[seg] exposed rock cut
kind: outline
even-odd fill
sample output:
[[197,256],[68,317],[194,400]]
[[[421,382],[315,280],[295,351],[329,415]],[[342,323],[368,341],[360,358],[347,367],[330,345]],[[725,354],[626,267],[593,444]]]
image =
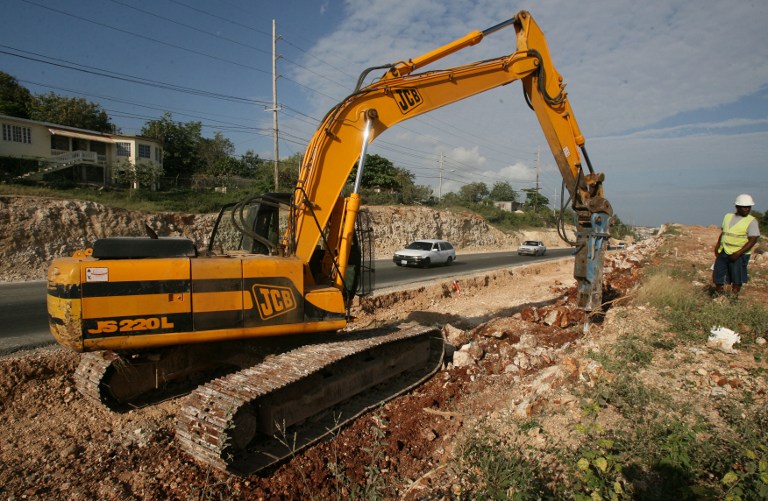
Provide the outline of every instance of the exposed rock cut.
[[[186,237],[194,241],[199,250],[205,248],[215,220],[215,214],[184,214],[169,212],[144,212],[110,208],[95,202],[19,196],[0,196],[0,227],[5,228],[0,238],[0,281],[10,282],[45,279],[47,267],[53,258],[73,255],[76,250],[89,248],[97,238],[121,236],[146,236],[145,225],[150,227],[160,236]],[[370,208],[376,236],[376,256],[383,259],[415,238],[436,238],[449,240],[461,251],[501,250],[515,247],[524,239],[538,239],[553,247],[563,245],[554,230],[511,235],[506,234],[490,226],[480,216],[470,213],[460,214],[421,207],[375,206]]]

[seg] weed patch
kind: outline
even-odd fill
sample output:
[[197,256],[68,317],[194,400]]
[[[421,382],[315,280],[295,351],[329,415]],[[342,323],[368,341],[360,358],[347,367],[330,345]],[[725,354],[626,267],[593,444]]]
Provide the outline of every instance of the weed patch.
[[755,341],[757,337],[765,337],[768,332],[768,311],[764,306],[745,301],[715,301],[702,289],[691,282],[676,278],[662,269],[655,269],[647,278],[639,288],[636,301],[641,304],[647,304],[656,308],[668,323],[670,330],[682,340],[702,344],[706,341],[712,327],[725,327],[740,333],[742,337],[742,343],[750,343]]
[[554,493],[546,483],[550,475],[531,455],[508,446],[488,431],[478,431],[467,439],[461,448],[458,466],[463,488],[462,499],[510,499],[517,500],[555,497]]

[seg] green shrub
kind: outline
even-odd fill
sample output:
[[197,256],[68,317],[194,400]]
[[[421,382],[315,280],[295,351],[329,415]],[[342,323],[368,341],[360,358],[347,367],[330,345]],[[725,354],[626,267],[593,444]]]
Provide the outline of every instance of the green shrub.
[[653,352],[643,339],[636,335],[628,335],[619,339],[613,349],[617,357],[624,363],[633,368],[639,368],[647,366],[653,361]]
[[572,466],[572,481],[569,487],[572,491],[572,497],[578,501],[590,501],[596,499],[633,499],[633,486],[626,481],[622,464],[627,460],[616,441],[608,438],[596,438],[587,442],[583,443],[571,458]]

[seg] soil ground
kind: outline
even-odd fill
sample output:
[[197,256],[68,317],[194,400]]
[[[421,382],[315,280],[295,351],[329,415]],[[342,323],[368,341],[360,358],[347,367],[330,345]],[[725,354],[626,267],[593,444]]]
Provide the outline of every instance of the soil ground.
[[[580,387],[610,376],[586,354],[607,349],[623,333],[664,335],[665,329],[654,310],[628,301],[647,261],[667,261],[697,269],[705,287],[716,228],[685,227],[675,236],[652,239],[609,255],[606,298],[613,301],[602,322],[592,323],[586,333],[573,304],[574,285],[572,259],[492,272],[451,282],[427,284],[412,290],[376,295],[356,307],[357,328],[407,320],[441,325],[456,349],[451,363],[420,387],[359,418],[330,439],[261,474],[242,478],[195,464],[174,443],[175,419],[184,397],[120,414],[108,412],[86,400],[75,390],[72,376],[79,356],[56,346],[0,358],[0,416],[4,429],[0,441],[0,495],[5,499],[316,499],[363,497],[370,488],[387,499],[461,498],[469,480],[458,475],[455,462],[467,436],[483,428],[522,448],[542,450],[552,444],[567,445],[581,416],[576,395]],[[767,385],[765,378],[753,377],[753,368],[766,365],[751,351],[728,353],[702,346],[693,355],[685,348],[658,358],[641,375],[649,385],[656,385],[705,412],[716,389],[734,395],[748,391],[765,401]],[[742,300],[768,305],[768,285],[764,278],[745,287]],[[755,259],[752,266],[766,277],[766,260]],[[534,420],[536,425],[521,432],[520,423]]]

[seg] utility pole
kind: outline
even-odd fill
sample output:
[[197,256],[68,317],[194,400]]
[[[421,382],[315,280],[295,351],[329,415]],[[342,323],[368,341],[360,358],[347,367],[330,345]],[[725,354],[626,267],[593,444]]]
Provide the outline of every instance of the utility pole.
[[534,207],[534,212],[536,214],[539,195],[539,172],[540,150],[540,146],[537,147],[536,166],[536,184],[535,188]]
[[438,202],[440,202],[442,198],[442,187],[443,165],[443,152],[440,153],[439,168],[439,191]]
[[278,181],[279,175],[279,170],[278,127],[278,110],[279,110],[277,102],[277,81],[278,75],[276,69],[277,54],[276,53],[276,44],[279,38],[276,34],[276,22],[273,18],[272,29],[273,42],[272,47],[272,68],[273,80],[272,93],[273,101],[271,110],[273,113],[273,144],[274,166],[274,188],[275,192],[279,191]]

